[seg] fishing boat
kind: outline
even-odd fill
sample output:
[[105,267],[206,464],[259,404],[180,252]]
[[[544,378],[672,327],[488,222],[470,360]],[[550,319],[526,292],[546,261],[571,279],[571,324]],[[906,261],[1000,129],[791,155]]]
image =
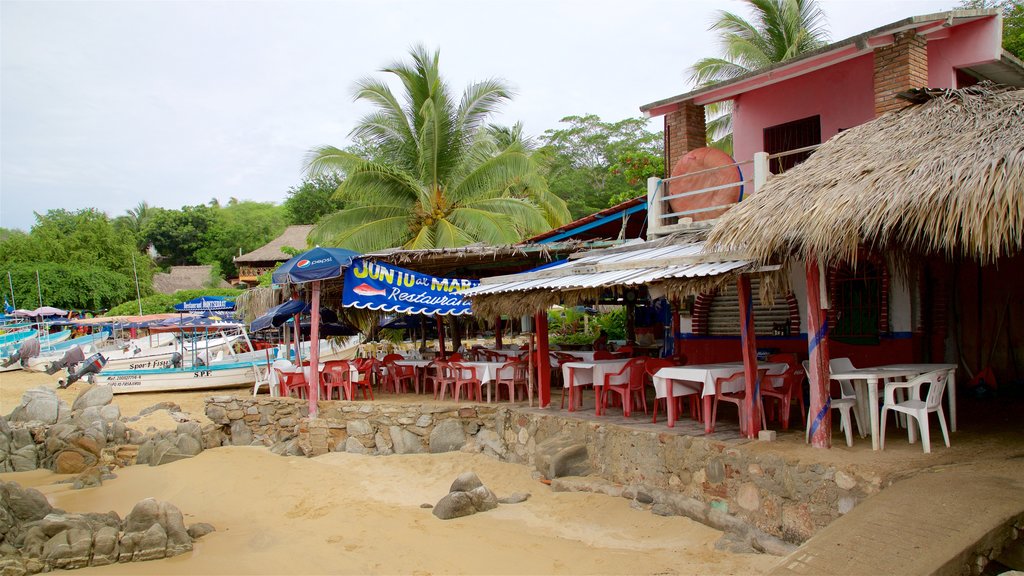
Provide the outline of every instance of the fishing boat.
[[[25,338],[0,347],[0,372],[5,372],[19,370],[23,367],[20,356],[20,352],[21,346],[27,342],[30,338]],[[39,345],[38,350],[46,350],[51,349],[55,345],[66,340],[71,336],[71,329],[67,329],[54,333],[45,335],[39,338]],[[35,331],[30,331],[30,336],[35,334]]]
[[76,346],[81,347],[86,355],[98,350],[100,346],[109,339],[111,332],[107,330],[70,339],[57,343],[46,350],[42,350],[39,355],[25,360],[22,367],[27,371],[44,372],[50,364],[61,359],[67,351]]
[[102,370],[99,374],[90,375],[90,381],[111,386],[112,392],[116,394],[142,392],[182,391],[251,386],[257,381],[267,378],[267,367],[260,362],[244,362],[218,363],[205,366],[126,370]]

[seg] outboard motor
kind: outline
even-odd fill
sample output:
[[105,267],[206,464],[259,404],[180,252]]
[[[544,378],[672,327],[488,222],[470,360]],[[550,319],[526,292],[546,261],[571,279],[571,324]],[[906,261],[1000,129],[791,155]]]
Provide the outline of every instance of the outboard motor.
[[176,368],[180,368],[182,365],[182,356],[179,352],[174,352],[171,356],[169,362],[172,367]]
[[57,385],[61,388],[66,388],[75,382],[83,378],[100,372],[107,361],[105,357],[101,353],[96,353],[88,358],[79,366],[77,370],[69,374],[67,381],[59,380]]
[[67,368],[70,373],[76,365],[82,362],[85,358],[83,349],[79,346],[74,346],[65,353],[61,359],[51,363],[46,369],[46,373],[51,375],[63,368]]
[[21,343],[17,352],[13,354],[2,363],[2,367],[7,367],[12,365],[16,362],[20,362],[24,367],[28,359],[39,355],[40,351],[40,344],[38,339],[34,337],[28,339]]

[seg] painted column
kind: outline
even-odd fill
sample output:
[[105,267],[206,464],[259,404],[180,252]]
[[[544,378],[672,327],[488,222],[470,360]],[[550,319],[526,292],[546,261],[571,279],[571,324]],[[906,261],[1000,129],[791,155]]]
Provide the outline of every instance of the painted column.
[[546,309],[535,314],[535,331],[537,335],[537,341],[536,354],[537,362],[539,406],[546,409],[549,406],[551,393],[550,386],[551,375],[550,368],[548,322]]
[[744,274],[737,279],[740,314],[742,359],[744,364],[745,390],[745,428],[747,437],[756,438],[759,432],[760,418],[759,410],[760,406],[759,398],[761,382],[757,381],[757,372],[758,368],[756,348],[756,338],[753,320],[753,306],[750,279],[748,275]]
[[672,356],[676,358],[682,358],[682,345],[680,320],[679,301],[678,299],[673,299],[671,309],[671,337],[673,341],[673,350]]
[[442,360],[446,358],[445,348],[444,329],[444,325],[443,320],[441,315],[435,315],[437,325],[438,335],[439,356]]
[[295,350],[295,365],[301,365],[301,331],[300,316],[297,312],[293,318],[294,333],[293,336],[293,342]]
[[503,329],[501,315],[497,315],[495,319],[495,346],[498,350],[502,348],[502,327]]
[[810,396],[810,435],[812,447],[831,448],[831,412],[829,388],[829,377],[828,321],[826,312],[827,296],[822,285],[823,275],[816,258],[811,257],[806,263],[806,271],[808,319],[807,325],[808,341]]
[[320,308],[320,294],[321,282],[318,280],[313,282],[312,289],[312,301],[310,343],[310,375],[308,383],[309,417],[317,417],[319,394],[319,370]]

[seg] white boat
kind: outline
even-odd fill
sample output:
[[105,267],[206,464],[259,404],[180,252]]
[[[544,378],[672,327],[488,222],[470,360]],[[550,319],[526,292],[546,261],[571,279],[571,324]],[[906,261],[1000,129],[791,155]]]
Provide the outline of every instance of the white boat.
[[180,354],[184,363],[191,365],[192,354],[213,354],[230,350],[232,345],[238,340],[243,338],[243,334],[234,334],[208,339],[202,343],[188,344],[182,346],[163,346],[148,349],[132,348],[113,351],[108,353],[101,352],[107,360],[104,370],[139,370],[169,367],[175,354]]
[[186,368],[167,368],[132,370],[104,370],[97,374],[90,376],[90,380],[98,384],[110,385],[114,394],[147,392],[181,391],[251,386],[258,380],[266,379],[266,366],[255,362],[232,362]]
[[80,346],[86,355],[93,352],[110,337],[110,331],[102,331],[97,333],[85,335],[60,342],[47,349],[41,350],[40,355],[28,359],[23,366],[26,371],[41,372],[46,370],[50,364],[59,360],[74,346]]

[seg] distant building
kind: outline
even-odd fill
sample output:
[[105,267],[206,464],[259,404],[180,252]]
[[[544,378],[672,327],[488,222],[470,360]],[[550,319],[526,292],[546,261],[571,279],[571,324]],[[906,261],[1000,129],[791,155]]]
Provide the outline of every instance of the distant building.
[[302,251],[307,248],[307,238],[314,225],[294,225],[289,227],[279,236],[265,245],[253,251],[234,258],[233,260],[238,270],[239,281],[250,283],[258,281],[259,276],[275,268],[282,263],[292,258],[292,255],[283,252],[281,248],[288,247]]
[[[173,266],[168,273],[158,273],[154,275],[152,285],[155,292],[162,294],[172,294],[180,290],[202,289],[209,286],[213,267],[209,265],[200,265],[196,266]],[[231,288],[231,285],[221,279],[215,287],[222,288]]]

